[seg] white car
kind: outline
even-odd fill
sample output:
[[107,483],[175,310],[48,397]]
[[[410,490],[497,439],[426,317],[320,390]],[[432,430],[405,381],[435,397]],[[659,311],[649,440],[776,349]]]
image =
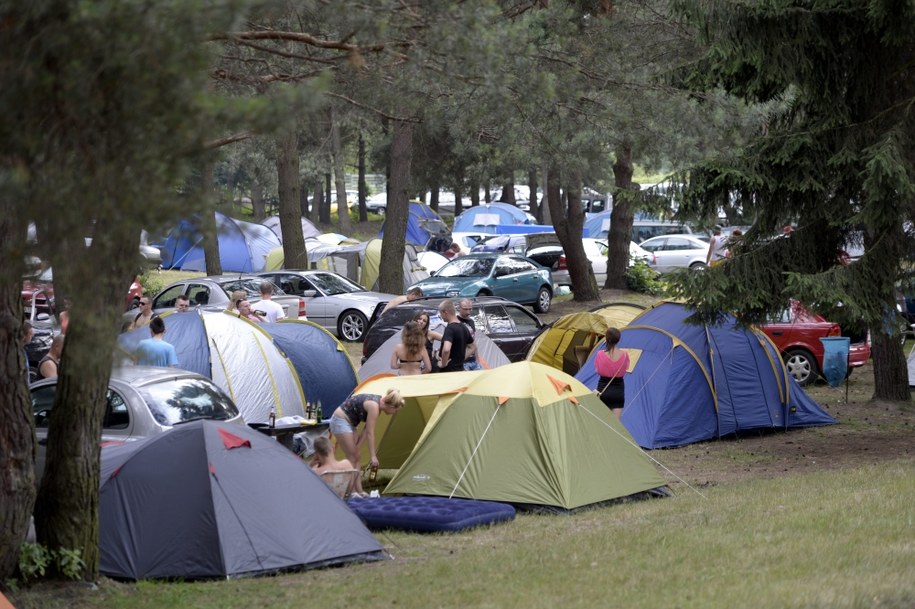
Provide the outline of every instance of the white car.
[[469,254],[472,248],[485,238],[493,236],[491,234],[479,232],[454,232],[452,235],[452,241],[460,246],[462,255]]
[[678,268],[688,268],[696,270],[705,268],[708,251],[709,243],[695,235],[689,234],[672,234],[653,237],[644,241],[639,244],[642,248],[653,254],[656,258],[655,269],[660,273],[665,273]]
[[[591,264],[598,286],[603,286],[606,281],[607,274],[608,252],[608,246],[606,242],[598,239],[590,238],[582,238],[585,253]],[[655,258],[653,254],[645,250],[634,242],[630,241],[629,253],[630,259],[635,258],[640,258],[644,260],[654,269],[655,264]]]

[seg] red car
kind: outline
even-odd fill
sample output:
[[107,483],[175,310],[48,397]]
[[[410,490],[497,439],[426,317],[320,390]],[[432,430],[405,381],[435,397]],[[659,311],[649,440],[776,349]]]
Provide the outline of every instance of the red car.
[[[50,267],[32,279],[24,279],[21,291],[25,316],[30,317],[33,298],[37,314],[42,313],[53,314],[52,308],[54,304],[53,274]],[[139,306],[139,301],[143,294],[143,289],[139,281],[139,277],[135,277],[127,292],[125,299],[125,311]],[[51,306],[47,303],[50,298]]]
[[[792,302],[789,308],[784,311],[778,320],[760,326],[761,330],[769,337],[780,351],[789,372],[802,387],[812,383],[822,375],[824,348],[820,338],[842,336],[841,328],[838,324],[828,321],[818,314],[809,311],[797,302]],[[848,364],[850,373],[852,368],[864,365],[869,359],[871,350],[868,340],[857,341],[853,338],[850,347]]]

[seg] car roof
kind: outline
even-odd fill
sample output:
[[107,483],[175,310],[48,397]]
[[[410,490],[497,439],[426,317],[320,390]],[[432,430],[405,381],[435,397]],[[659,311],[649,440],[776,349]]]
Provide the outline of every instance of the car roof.
[[[205,377],[193,372],[171,367],[143,366],[126,365],[112,367],[109,383],[121,383],[134,386],[140,386],[159,382],[169,379],[204,379]],[[35,382],[31,386],[36,387],[55,384],[58,379],[56,378],[44,379]]]

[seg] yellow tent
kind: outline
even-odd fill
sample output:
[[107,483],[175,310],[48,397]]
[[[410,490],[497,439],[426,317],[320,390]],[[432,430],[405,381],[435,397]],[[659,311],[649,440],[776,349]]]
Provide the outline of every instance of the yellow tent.
[[609,327],[621,328],[627,325],[646,308],[642,306],[630,303],[610,303],[587,312],[573,313],[560,318],[536,338],[528,352],[527,360],[547,365],[573,375],[577,373],[595,346],[604,338],[606,331]]

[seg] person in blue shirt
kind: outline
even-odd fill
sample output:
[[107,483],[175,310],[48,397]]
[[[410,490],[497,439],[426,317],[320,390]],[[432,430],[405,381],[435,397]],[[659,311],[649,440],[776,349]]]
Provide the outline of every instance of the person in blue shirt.
[[179,364],[174,346],[164,340],[166,329],[165,324],[161,317],[156,316],[149,323],[151,338],[140,341],[135,352],[136,363],[139,365],[169,367],[175,367]]

